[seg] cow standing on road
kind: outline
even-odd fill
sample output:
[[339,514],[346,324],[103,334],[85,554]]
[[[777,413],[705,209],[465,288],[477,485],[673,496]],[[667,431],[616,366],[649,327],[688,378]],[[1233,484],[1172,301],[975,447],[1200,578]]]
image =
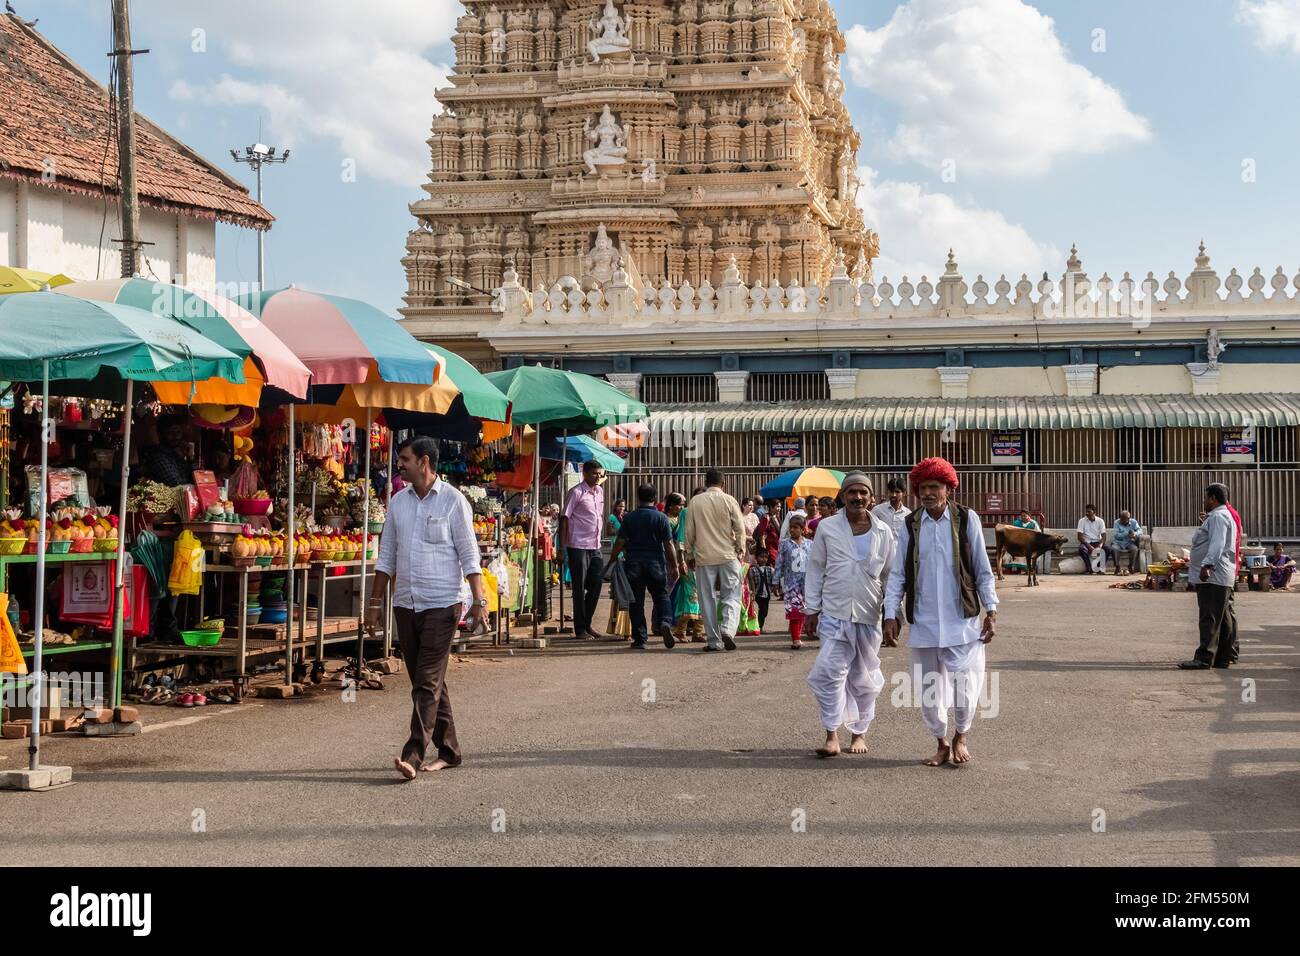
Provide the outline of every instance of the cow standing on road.
[[1048,534],[1028,528],[1017,527],[1013,525],[999,524],[995,526],[996,548],[995,568],[998,581],[1003,579],[1003,555],[1025,558],[1027,566],[1027,586],[1038,586],[1037,561],[1044,554],[1051,552],[1059,554],[1068,540],[1065,536]]

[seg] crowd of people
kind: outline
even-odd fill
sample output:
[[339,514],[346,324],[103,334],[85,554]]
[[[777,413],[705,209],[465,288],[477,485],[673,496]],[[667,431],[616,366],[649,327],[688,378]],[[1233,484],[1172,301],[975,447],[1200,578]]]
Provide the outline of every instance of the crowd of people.
[[[842,754],[841,729],[849,730],[848,754],[862,754],[883,684],[880,650],[898,646],[904,621],[922,724],[938,745],[925,765],[962,764],[972,759],[968,739],[984,683],[986,646],[996,634],[998,597],[980,515],[953,499],[960,483],[956,469],[943,458],[927,458],[912,468],[907,480],[890,480],[880,501],[867,474],[850,471],[835,497],[796,498],[783,514],[780,501],[737,500],[726,491],[724,475],[712,468],[689,498],[641,484],[634,509],[620,502],[606,512],[601,465],[589,461],[559,512],[558,528],[572,574],[573,617],[576,636],[591,641],[608,637],[592,624],[604,579],[611,575],[624,594],[629,648],[646,651],[652,631],[668,650],[683,642],[701,642],[706,653],[735,651],[737,636],[762,631],[773,597],[782,600],[793,649],[815,639],[820,649],[807,677],[825,735],[814,751],[823,758]],[[462,493],[436,476],[438,443],[418,437],[400,446],[397,462],[407,486],[393,497],[380,548],[366,623],[375,627],[386,590],[391,587],[399,641],[412,683],[413,708],[409,737],[394,765],[403,779],[459,765],[461,758],[445,676],[450,645],[467,606],[462,583],[469,581],[471,623],[486,614],[470,508]],[[1197,594],[1200,642],[1184,669],[1225,668],[1236,662],[1239,652],[1233,594],[1240,559],[1241,525],[1224,485],[1206,488],[1203,520],[1192,541],[1190,564]],[[1142,527],[1125,511],[1115,523],[1110,549],[1133,562]],[[1104,525],[1091,505],[1078,529],[1080,555],[1088,565],[1104,541]],[[1295,571],[1295,562],[1278,545],[1269,572],[1284,584]],[[609,557],[602,556],[602,531],[614,539]],[[1037,527],[1027,512],[1022,527]],[[907,507],[909,490],[919,507]]]
[[[699,641],[703,652],[735,651],[737,636],[761,632],[774,597],[781,599],[793,650],[814,639],[821,647],[807,680],[821,712],[825,738],[815,752],[824,758],[841,754],[840,729],[849,729],[848,753],[866,752],[865,738],[883,682],[879,654],[882,643],[896,647],[903,617],[911,626],[909,642],[920,685],[923,723],[939,744],[927,765],[969,761],[967,740],[985,673],[983,647],[994,637],[997,597],[978,513],[950,500],[960,481],[952,464],[938,458],[920,461],[907,480],[892,479],[879,502],[869,477],[859,471],[846,475],[837,496],[795,497],[783,512],[781,500],[736,499],[726,491],[723,474],[711,468],[689,500],[642,483],[634,510],[616,501],[605,529],[615,537],[603,574],[626,582],[631,650],[646,651],[652,632],[671,650],[678,642]],[[564,539],[573,569],[574,629],[583,640],[622,639],[591,628],[591,601],[600,594],[589,575],[593,520],[600,513],[602,468],[592,461],[564,503]],[[914,512],[906,504],[909,486],[923,507]],[[949,737],[947,712],[952,708],[957,724]]]

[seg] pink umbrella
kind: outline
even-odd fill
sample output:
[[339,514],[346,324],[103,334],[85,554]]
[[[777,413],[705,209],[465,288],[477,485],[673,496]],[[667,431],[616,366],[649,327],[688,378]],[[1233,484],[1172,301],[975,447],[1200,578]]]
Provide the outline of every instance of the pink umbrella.
[[[249,353],[259,366],[265,383],[298,398],[306,398],[311,371],[270,328],[245,308],[214,292],[191,289],[141,278],[118,278],[102,280],[81,281],[59,286],[55,292],[83,299],[129,305],[181,322],[241,356]],[[173,389],[159,397],[169,405],[189,401],[189,384],[185,382],[184,391]],[[195,395],[195,401],[203,402],[203,395]]]

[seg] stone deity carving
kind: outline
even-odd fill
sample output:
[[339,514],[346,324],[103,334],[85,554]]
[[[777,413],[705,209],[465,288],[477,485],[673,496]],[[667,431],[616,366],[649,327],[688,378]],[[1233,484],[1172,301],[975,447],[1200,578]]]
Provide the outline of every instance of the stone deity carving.
[[606,0],[603,13],[600,17],[593,19],[588,25],[594,37],[587,42],[587,49],[594,62],[599,62],[602,55],[609,56],[630,52],[631,41],[628,35],[632,19],[620,16],[612,0]]
[[587,141],[594,145],[583,153],[583,160],[587,167],[588,175],[597,174],[597,166],[616,166],[624,164],[627,154],[627,142],[630,137],[630,130],[625,126],[620,126],[615,120],[608,104],[603,107],[598,123],[593,127],[589,116],[584,124],[584,131]]
[[1207,334],[1206,356],[1208,369],[1215,369],[1219,368],[1219,356],[1227,349],[1227,345],[1219,336],[1217,329],[1211,328]]
[[644,162],[641,178],[644,183],[650,184],[657,181],[657,173],[656,162],[654,158],[647,158]]
[[603,285],[612,280],[614,273],[621,265],[622,257],[609,237],[604,223],[600,223],[593,247],[584,257],[583,262],[587,276],[595,280]]

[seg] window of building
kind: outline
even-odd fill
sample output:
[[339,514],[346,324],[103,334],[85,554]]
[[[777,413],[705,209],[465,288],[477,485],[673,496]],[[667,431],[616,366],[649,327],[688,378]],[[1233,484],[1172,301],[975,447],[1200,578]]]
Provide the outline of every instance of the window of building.
[[749,400],[759,402],[792,402],[830,400],[829,384],[824,371],[811,372],[755,372],[750,375],[748,386]]
[[702,374],[644,374],[641,381],[641,400],[648,404],[681,403],[709,403],[718,401],[717,381],[714,375],[710,373]]

